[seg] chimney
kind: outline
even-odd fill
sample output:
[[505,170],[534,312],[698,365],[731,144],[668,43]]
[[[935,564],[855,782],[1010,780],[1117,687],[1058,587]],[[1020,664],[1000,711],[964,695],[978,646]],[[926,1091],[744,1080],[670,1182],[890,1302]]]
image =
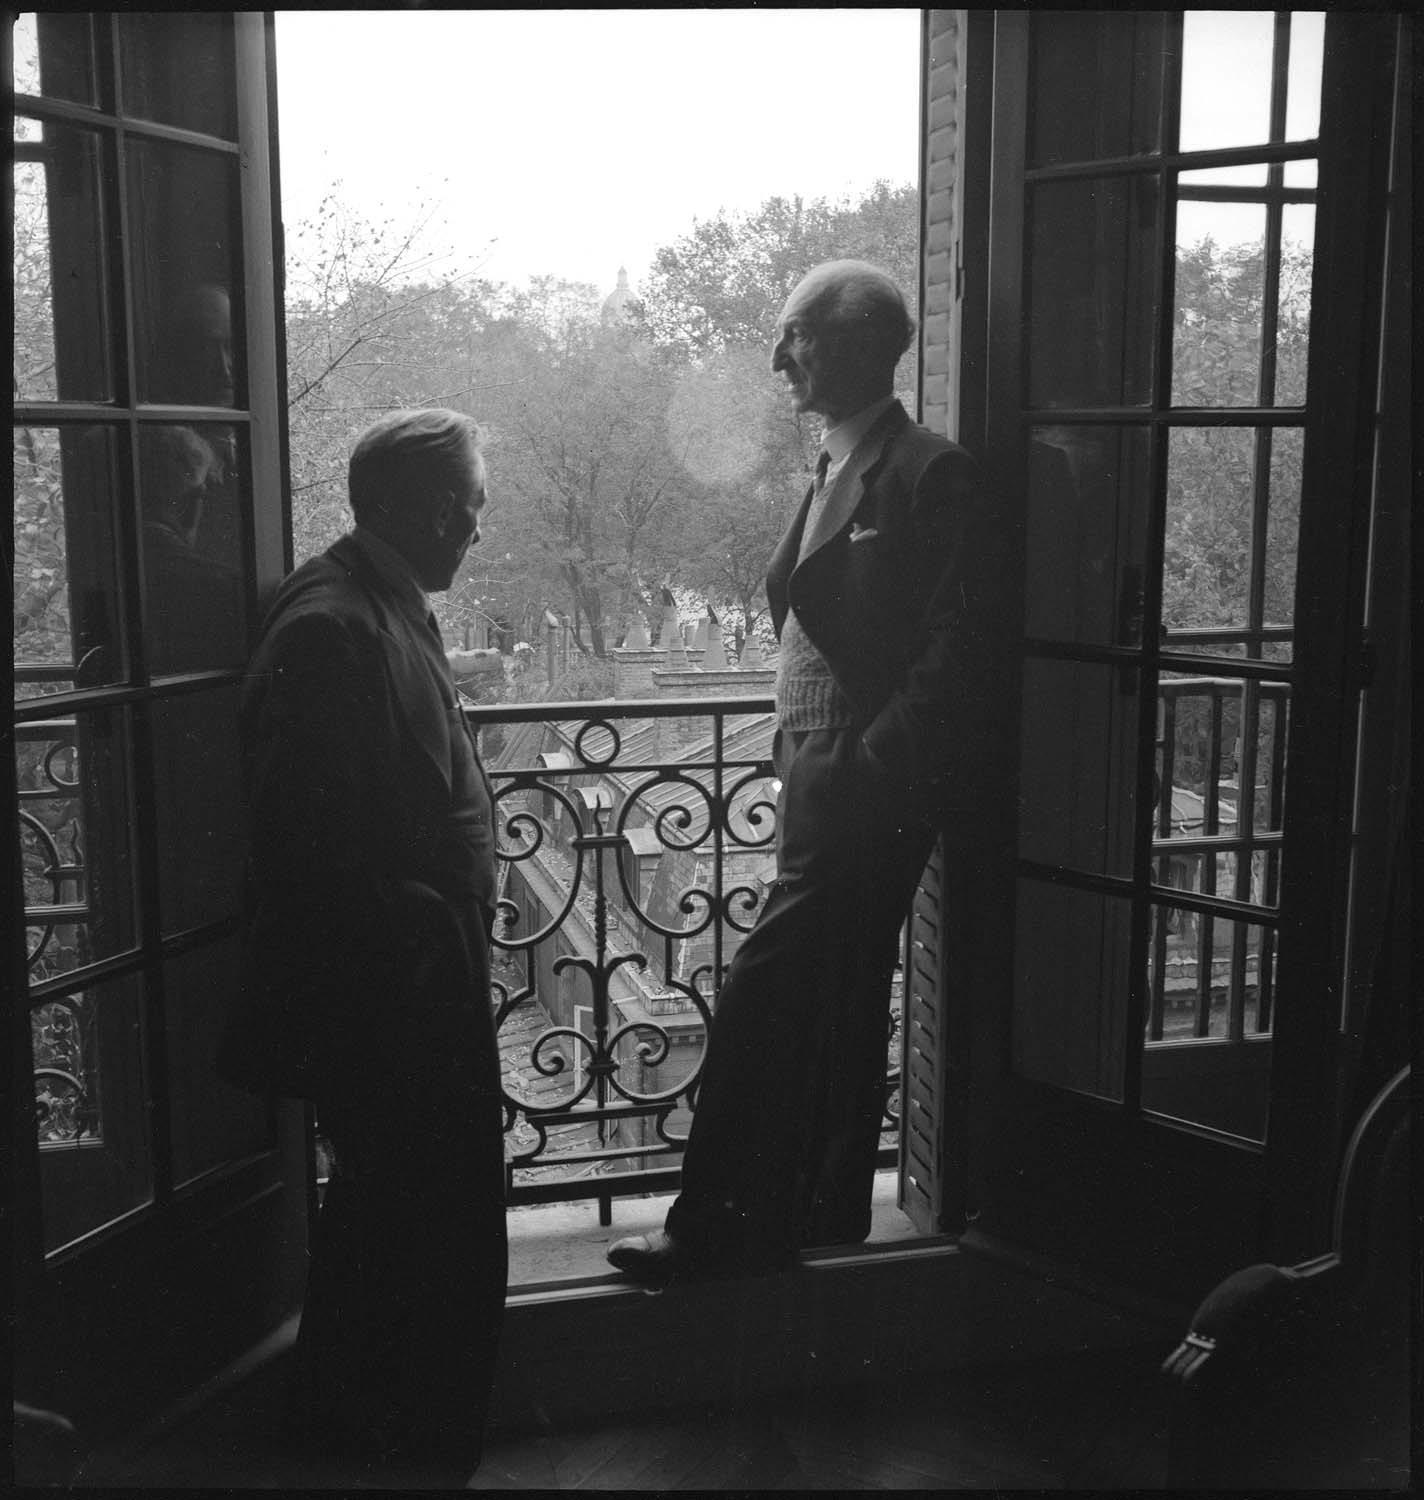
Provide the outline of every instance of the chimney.
[[655,692],[652,674],[653,667],[662,659],[662,652],[651,644],[641,608],[633,613],[623,645],[612,650],[614,666],[614,696],[618,699],[636,699],[653,697]]

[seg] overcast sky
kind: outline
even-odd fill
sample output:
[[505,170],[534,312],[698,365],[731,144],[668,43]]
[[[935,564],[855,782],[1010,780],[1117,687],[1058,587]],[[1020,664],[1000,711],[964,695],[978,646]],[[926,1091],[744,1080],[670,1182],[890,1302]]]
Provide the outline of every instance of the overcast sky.
[[482,275],[520,285],[531,274],[551,273],[611,290],[621,263],[636,285],[655,251],[721,208],[753,208],[771,194],[835,197],[867,188],[878,178],[913,184],[918,173],[920,11],[885,8],[821,10],[442,11],[276,12],[283,214],[289,230],[308,217],[337,178],[351,207],[404,228],[425,205],[439,205],[427,239],[433,248],[453,250],[452,268],[482,261]]
[[[911,184],[918,175],[920,11],[910,8],[833,10],[277,11],[283,215],[290,231],[312,215],[335,182],[350,209],[402,231],[433,209],[423,244],[449,273],[471,270],[514,285],[546,272],[611,290],[621,263],[636,286],[656,251],[720,209],[753,209],[771,194],[836,197],[863,191],[880,178]],[[1264,140],[1270,84],[1271,12],[1187,11],[1181,144],[1194,149]],[[1288,102],[1289,135],[1313,135],[1318,114],[1321,13],[1295,13]],[[1262,210],[1183,204],[1178,235],[1189,244],[1209,232],[1223,245],[1261,235]],[[1296,210],[1286,228],[1293,237],[1310,238],[1309,210]],[[1221,169],[1216,181],[1263,180],[1258,169]]]

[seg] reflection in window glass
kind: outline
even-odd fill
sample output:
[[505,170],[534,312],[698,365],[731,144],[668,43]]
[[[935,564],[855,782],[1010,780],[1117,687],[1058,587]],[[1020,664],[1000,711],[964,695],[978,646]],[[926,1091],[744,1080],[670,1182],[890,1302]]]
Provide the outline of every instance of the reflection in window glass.
[[1319,130],[1324,29],[1324,12],[1291,12],[1286,117],[1286,139],[1292,141],[1315,139]]
[[265,1102],[228,1084],[214,1072],[213,1055],[222,1026],[236,1005],[240,968],[235,938],[221,944],[191,951],[167,964],[165,975],[165,1004],[171,1103],[173,1170],[175,1187],[227,1161],[244,1157],[271,1144],[270,1112]]
[[148,140],[129,147],[129,191],[130,228],[143,276],[137,288],[138,380],[140,400],[188,405],[231,407],[241,386],[240,301],[235,293],[236,162],[229,156]]
[[1156,180],[1133,176],[1040,183],[1032,189],[1028,200],[1029,404],[1035,407],[1088,407],[1143,404],[1150,398],[1154,323],[1154,292],[1158,274],[1156,253]]
[[236,497],[241,489],[232,427],[221,424],[146,426],[140,431],[140,501],[143,519],[146,663],[154,675],[240,664],[246,653],[240,550],[236,525]]
[[238,688],[231,686],[199,693],[190,693],[156,701],[151,710],[155,786],[153,794],[160,856],[159,885],[162,930],[166,936],[233,915],[237,909],[244,862],[239,831],[242,823],[238,757],[231,752],[237,741]]
[[93,18],[88,14],[49,11],[38,16],[30,12],[17,16],[14,27],[14,86],[17,93],[53,98],[88,105],[98,104],[93,51]]
[[[227,139],[235,136],[231,15],[218,12],[119,13],[118,19],[125,113]],[[184,59],[182,68],[172,66],[175,56]]]
[[1146,514],[1140,499],[1149,486],[1148,433],[1144,427],[1106,427],[1066,424],[1034,428],[1030,445],[1026,553],[1025,631],[1034,638],[1109,645],[1140,645]]
[[1020,782],[1020,855],[1036,862],[1125,878],[1131,876],[1135,830],[1135,780],[1130,771],[1137,739],[1138,693],[1125,684],[1128,667],[1028,658],[1024,665]]
[[1304,405],[1307,383],[1315,221],[1315,207],[1308,204],[1285,205],[1282,212],[1282,238],[1278,303],[1277,361],[1274,405]]
[[113,432],[100,426],[57,429],[20,425],[14,432],[13,494],[14,516],[14,655],[17,697],[120,682],[125,673],[115,555],[115,453]]
[[[1129,13],[1041,10],[1034,15],[1028,97],[1031,101],[1029,153],[1030,166],[1140,155],[1158,149],[1161,119],[1161,37],[1166,14],[1145,10]],[[1115,87],[1102,87],[1103,78],[1115,79]]]
[[1258,144],[1268,142],[1274,30],[1272,11],[1186,11],[1184,15],[1181,98],[1180,150],[1193,151]]
[[1034,933],[1034,942],[1016,943],[1012,1043],[1013,1067],[1018,1076],[1113,1100],[1121,1098],[1128,974],[1127,964],[1130,906],[1125,900],[1025,879],[1018,881],[1016,907],[1019,931]]
[[1167,629],[1243,628],[1248,621],[1256,432],[1251,428],[1176,428],[1170,431],[1161,617]]
[[1265,207],[1251,204],[1224,204],[1202,205],[1184,203],[1179,206],[1174,323],[1172,404],[1182,406],[1256,405],[1260,397],[1260,368],[1263,314]]

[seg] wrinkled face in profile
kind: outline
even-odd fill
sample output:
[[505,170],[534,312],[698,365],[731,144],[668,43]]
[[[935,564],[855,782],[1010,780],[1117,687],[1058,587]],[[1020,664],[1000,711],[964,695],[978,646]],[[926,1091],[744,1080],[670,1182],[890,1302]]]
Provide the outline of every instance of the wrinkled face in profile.
[[771,354],[771,370],[786,377],[795,410],[800,413],[819,413],[832,425],[858,410],[860,373],[846,357],[831,310],[833,283],[813,273],[802,280],[789,296],[776,327]]
[[205,284],[191,293],[180,309],[175,337],[177,342],[173,374],[182,386],[181,399],[204,405],[232,406],[234,398],[234,371],[231,304],[227,293],[219,287]]

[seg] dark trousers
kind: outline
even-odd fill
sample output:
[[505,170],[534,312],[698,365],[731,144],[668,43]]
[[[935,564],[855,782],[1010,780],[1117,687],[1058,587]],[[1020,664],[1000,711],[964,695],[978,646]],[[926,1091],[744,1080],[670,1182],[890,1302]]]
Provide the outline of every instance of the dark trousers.
[[730,965],[718,997],[683,1166],[682,1189],[667,1218],[667,1230],[696,1256],[747,1267],[782,1262],[804,1245],[860,1241],[870,1228],[870,1198],[885,1098],[889,992],[902,924],[934,836],[908,795],[870,764],[855,729],[779,732],[775,752],[782,788],[778,812],[778,876],[761,913]]
[[507,1284],[502,1115],[498,1095],[498,1058],[485,984],[475,1005],[467,987],[446,1001],[426,995],[392,1020],[370,1062],[366,1087],[318,1104],[319,1123],[335,1149],[336,1165],[316,1226],[298,1346],[298,1377],[309,1436],[320,1445],[372,1458],[417,1457],[478,1465]]

